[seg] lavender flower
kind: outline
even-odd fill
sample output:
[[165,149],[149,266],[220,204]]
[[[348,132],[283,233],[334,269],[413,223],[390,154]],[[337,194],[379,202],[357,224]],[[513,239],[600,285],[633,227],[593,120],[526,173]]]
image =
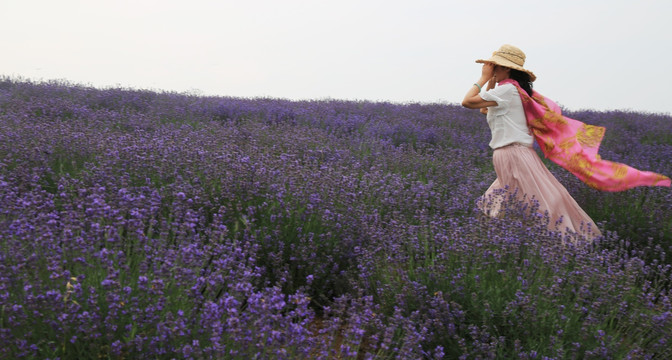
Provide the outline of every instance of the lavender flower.
[[[503,192],[506,218],[483,218],[474,204],[494,178],[487,126],[478,114],[447,104],[401,104],[333,100],[292,102],[287,100],[208,97],[123,89],[95,89],[64,83],[32,83],[0,78],[0,358],[269,358],[367,359],[386,358],[664,358],[672,355],[671,235],[670,192],[662,188],[641,188],[617,194],[596,192],[552,164],[548,166],[598,224],[605,236],[591,241],[547,229],[549,220],[535,211],[535,203],[517,203],[512,192]],[[672,142],[669,115],[583,111],[569,115],[610,129],[601,148],[602,157],[672,175]]]

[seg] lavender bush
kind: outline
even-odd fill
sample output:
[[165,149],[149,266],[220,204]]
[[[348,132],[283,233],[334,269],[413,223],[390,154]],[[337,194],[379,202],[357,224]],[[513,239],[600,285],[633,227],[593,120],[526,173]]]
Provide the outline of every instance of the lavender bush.
[[[483,218],[473,205],[494,179],[487,125],[480,114],[452,105],[379,103],[329,100],[295,102],[276,99],[240,99],[121,89],[94,89],[62,82],[36,83],[4,78],[0,84],[0,358],[80,359],[85,358],[286,359],[595,358],[663,358],[672,356],[672,260],[665,254],[672,249],[672,194],[668,188],[640,188],[620,193],[601,193],[586,187],[565,171],[549,163],[549,167],[602,229],[605,235],[593,242],[563,236],[519,204],[509,201],[505,219]],[[601,151],[602,157],[670,175],[672,171],[672,134],[669,115],[582,111],[568,115],[609,129]]]

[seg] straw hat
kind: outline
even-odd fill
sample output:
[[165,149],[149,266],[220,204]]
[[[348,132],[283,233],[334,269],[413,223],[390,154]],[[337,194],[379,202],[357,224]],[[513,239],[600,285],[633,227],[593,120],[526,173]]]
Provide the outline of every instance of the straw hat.
[[491,63],[525,72],[530,75],[530,79],[532,82],[536,80],[536,76],[530,71],[523,68],[526,57],[523,51],[516,47],[511,45],[506,44],[501,46],[498,50],[493,53],[490,59],[484,60],[482,59],[476,60],[476,63]]

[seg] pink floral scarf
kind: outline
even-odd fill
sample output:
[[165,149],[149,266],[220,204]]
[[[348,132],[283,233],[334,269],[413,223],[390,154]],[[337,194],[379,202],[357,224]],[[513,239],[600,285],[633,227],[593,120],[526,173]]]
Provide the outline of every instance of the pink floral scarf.
[[510,83],[516,86],[520,95],[528,124],[537,142],[545,156],[572,173],[589,186],[602,191],[621,191],[640,186],[671,186],[671,179],[663,175],[647,171],[638,170],[627,165],[601,159],[598,153],[599,147],[606,129],[600,126],[589,125],[562,115],[561,110],[554,102],[535,91],[531,98],[520,86],[517,81],[509,78],[498,83],[501,85]]

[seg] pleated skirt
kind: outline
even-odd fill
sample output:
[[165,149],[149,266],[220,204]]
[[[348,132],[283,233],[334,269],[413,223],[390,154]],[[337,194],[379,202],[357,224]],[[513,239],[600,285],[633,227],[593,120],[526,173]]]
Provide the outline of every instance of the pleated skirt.
[[577,234],[592,238],[602,235],[591,218],[578,204],[565,188],[553,175],[547,168],[533,148],[517,143],[511,145],[496,149],[493,154],[493,162],[497,178],[479,200],[478,205],[488,216],[495,217],[502,216],[507,201],[511,203],[512,199],[521,202],[526,202],[540,215],[548,214],[549,220],[548,227],[552,230],[556,230],[565,233]]

